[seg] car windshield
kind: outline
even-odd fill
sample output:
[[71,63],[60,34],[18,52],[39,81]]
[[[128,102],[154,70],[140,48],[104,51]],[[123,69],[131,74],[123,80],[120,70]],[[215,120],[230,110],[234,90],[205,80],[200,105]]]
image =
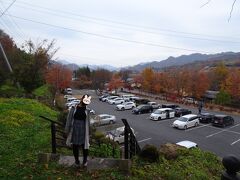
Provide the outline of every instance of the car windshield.
[[186,122],[188,119],[184,117],[181,117],[177,120],[184,122]]
[[161,114],[163,112],[161,110],[157,110],[153,113],[156,114]]
[[140,108],[144,107],[144,105],[140,105],[136,108],[138,109],[142,109]]

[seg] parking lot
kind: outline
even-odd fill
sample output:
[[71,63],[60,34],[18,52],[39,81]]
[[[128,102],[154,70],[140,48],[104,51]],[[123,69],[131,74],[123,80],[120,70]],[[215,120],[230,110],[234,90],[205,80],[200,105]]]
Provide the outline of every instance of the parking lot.
[[[153,144],[158,147],[162,144],[169,142],[174,143],[184,140],[189,140],[197,143],[201,149],[213,152],[219,156],[222,157],[228,154],[233,154],[240,157],[240,117],[235,115],[231,115],[235,121],[235,125],[222,128],[215,127],[210,124],[200,124],[199,126],[195,127],[185,130],[181,130],[173,128],[172,125],[173,121],[178,118],[174,118],[165,120],[157,121],[153,121],[149,119],[150,113],[137,115],[133,114],[131,110],[121,111],[116,111],[115,106],[104,102],[99,101],[97,96],[93,92],[92,102],[89,107],[93,108],[97,114],[105,113],[115,115],[117,118],[117,124],[122,127],[121,119],[127,119],[131,127],[135,130],[137,139],[142,148],[145,144]],[[188,107],[195,114],[197,113],[197,109],[192,108]],[[222,114],[224,114],[220,112],[216,112],[206,111],[203,108],[203,112],[208,112]]]

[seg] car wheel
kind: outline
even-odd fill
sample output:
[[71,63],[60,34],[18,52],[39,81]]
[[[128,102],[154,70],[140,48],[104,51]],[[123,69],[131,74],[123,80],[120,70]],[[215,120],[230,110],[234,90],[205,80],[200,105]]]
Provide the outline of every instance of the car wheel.
[[131,109],[135,108],[134,107],[133,105]]
[[186,124],[184,127],[185,131],[187,128]]
[[109,124],[113,124],[113,123],[112,119],[110,122],[109,120]]
[[234,121],[232,121],[232,125],[234,125]]
[[123,106],[121,109],[122,110],[124,110]]
[[159,122],[161,119],[161,117],[158,117]]
[[199,125],[198,124],[196,121],[195,126],[195,127]]
[[139,114],[141,114],[140,110],[138,113]]

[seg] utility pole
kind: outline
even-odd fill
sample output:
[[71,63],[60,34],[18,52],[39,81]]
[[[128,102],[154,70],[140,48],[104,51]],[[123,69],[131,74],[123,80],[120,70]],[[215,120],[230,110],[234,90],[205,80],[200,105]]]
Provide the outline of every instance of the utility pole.
[[13,71],[11,66],[6,55],[1,43],[0,41],[0,47],[3,54],[5,60],[10,72],[12,73]]
[[[2,45],[0,41],[0,48],[3,54],[3,56],[5,60],[7,65],[10,72],[13,73],[12,67],[11,66],[6,55]],[[16,82],[18,88],[20,88],[20,86],[19,82]]]

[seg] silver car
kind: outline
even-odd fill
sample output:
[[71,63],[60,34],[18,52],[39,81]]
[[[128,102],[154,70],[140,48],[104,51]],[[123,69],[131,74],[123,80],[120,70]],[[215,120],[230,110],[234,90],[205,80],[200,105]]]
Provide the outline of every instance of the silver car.
[[116,117],[114,115],[104,114],[100,114],[94,117],[95,118],[90,119],[90,124],[94,126],[98,126],[106,124],[111,124],[116,123]]

